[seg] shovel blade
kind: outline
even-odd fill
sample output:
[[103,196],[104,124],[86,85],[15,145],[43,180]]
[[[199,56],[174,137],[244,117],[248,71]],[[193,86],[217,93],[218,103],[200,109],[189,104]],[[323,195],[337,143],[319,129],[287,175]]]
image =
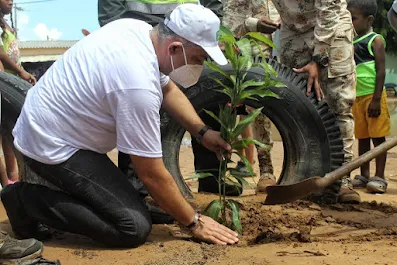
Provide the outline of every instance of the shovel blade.
[[296,200],[301,199],[306,197],[312,193],[322,191],[323,187],[320,183],[321,177],[312,177],[297,183],[288,185],[278,185],[268,186],[266,189],[267,196],[265,202],[266,205],[285,204]]

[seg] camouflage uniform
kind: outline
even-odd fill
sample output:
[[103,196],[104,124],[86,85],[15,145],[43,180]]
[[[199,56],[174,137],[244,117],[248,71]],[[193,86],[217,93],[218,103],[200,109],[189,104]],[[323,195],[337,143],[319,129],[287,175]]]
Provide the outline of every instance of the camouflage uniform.
[[345,160],[347,162],[351,160],[353,156],[352,148],[354,139],[353,132],[354,122],[352,112],[352,105],[355,99],[355,71],[354,52],[352,42],[354,35],[354,31],[351,19],[351,15],[347,8],[346,0],[324,0],[319,3],[316,0],[306,1],[295,0],[291,1],[284,0],[275,2],[275,6],[280,14],[282,25],[280,35],[280,42],[281,46],[280,50],[281,62],[291,67],[300,68],[311,62],[313,55],[320,55],[326,53],[329,55],[329,64],[327,68],[322,69],[321,78],[321,83],[325,96],[326,101],[337,116],[341,129],[344,142]]
[[322,68],[320,75],[321,86],[324,92],[326,101],[335,114],[340,127],[344,145],[344,158],[345,162],[349,162],[353,158],[354,128],[354,121],[352,113],[352,105],[355,100],[355,71],[354,52],[352,43],[354,36],[354,29],[352,24],[351,15],[347,8],[346,0],[309,0],[305,1],[299,0],[280,0],[274,2],[281,18],[280,45],[280,54],[281,62],[289,67],[300,68],[311,62],[314,55],[329,55],[329,60],[328,67]]
[[[241,38],[248,32],[257,32],[257,23],[260,18],[266,17],[276,21],[280,19],[279,18],[273,4],[270,0],[252,0],[248,1],[244,0],[223,0],[223,17],[222,24],[230,29],[236,37]],[[253,132],[254,138],[269,146],[273,146],[273,143],[271,135],[271,121],[265,115],[261,115],[253,122]],[[258,159],[261,177],[262,176],[267,173],[273,175],[274,172],[271,157],[270,151],[258,148]],[[263,44],[262,50],[267,57],[271,57],[271,48]],[[265,36],[271,38],[270,34]],[[258,53],[254,48],[253,52]]]

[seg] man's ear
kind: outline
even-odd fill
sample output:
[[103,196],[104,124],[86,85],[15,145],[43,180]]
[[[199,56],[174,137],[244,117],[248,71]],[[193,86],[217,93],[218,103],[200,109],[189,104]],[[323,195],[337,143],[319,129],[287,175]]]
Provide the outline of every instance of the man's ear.
[[168,49],[168,55],[172,56],[173,55],[177,54],[182,48],[182,43],[180,42],[173,42],[169,44]]

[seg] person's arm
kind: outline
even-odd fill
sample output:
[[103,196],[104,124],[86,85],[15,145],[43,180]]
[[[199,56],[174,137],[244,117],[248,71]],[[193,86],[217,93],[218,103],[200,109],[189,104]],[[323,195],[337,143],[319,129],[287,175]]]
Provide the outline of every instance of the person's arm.
[[368,113],[370,117],[378,117],[381,113],[381,98],[384,86],[385,76],[385,46],[383,37],[377,36],[373,41],[371,47],[375,58],[376,80],[375,91],[374,89],[373,97],[368,109]]
[[[159,111],[161,104],[161,95],[154,89],[136,89],[131,83],[132,89],[123,89],[110,92],[106,95],[106,100],[112,114],[116,121],[117,141],[117,149],[124,153],[130,154],[131,159],[138,176],[148,190],[150,194],[159,206],[172,216],[184,226],[191,224],[196,213],[189,203],[185,200],[171,175],[165,167],[162,159],[162,155]],[[192,233],[198,238],[221,244],[234,244],[238,239],[235,233],[207,217],[204,216],[200,218],[207,224],[202,224]]]
[[[205,125],[197,113],[188,99],[184,94],[175,84],[172,80],[169,80],[168,84],[163,87],[163,101],[162,108],[167,112],[183,127],[193,136],[197,136],[199,132]],[[201,141],[203,146],[210,150],[218,153],[222,150],[230,151],[231,147],[220,137],[220,133],[212,130],[208,130],[204,135]]]
[[[317,11],[316,24],[314,30],[314,45],[313,57],[321,60],[329,57],[330,47],[335,37],[336,31],[339,25],[340,19],[342,15],[341,1],[329,0],[315,0],[315,7]],[[293,70],[299,73],[308,73],[307,91],[307,95],[310,95],[312,88],[314,88],[316,93],[317,98],[319,101],[323,99],[324,95],[320,85],[319,78],[320,65],[314,60],[305,66],[299,69],[295,69]]]
[[116,20],[121,18],[122,16],[126,11],[125,0],[98,0],[98,21],[101,27],[112,21]]
[[27,81],[33,85],[36,83],[36,78],[32,75],[24,70],[24,69],[20,67],[11,60],[9,56],[5,53],[2,47],[0,47],[0,60],[4,68],[8,69],[16,73],[18,76]]
[[329,54],[330,47],[335,37],[335,34],[339,24],[342,10],[341,7],[341,1],[329,0],[315,0],[315,6],[317,11],[316,24],[314,31],[314,49],[313,56],[317,56],[321,57],[324,55],[328,56]]
[[388,19],[390,24],[396,32],[397,30],[397,0],[395,0],[392,6],[388,12]]

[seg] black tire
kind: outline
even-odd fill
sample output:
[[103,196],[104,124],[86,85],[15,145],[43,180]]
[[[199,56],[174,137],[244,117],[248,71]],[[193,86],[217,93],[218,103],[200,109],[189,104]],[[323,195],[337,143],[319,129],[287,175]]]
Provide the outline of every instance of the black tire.
[[31,86],[28,82],[25,81],[20,78],[8,73],[0,72],[0,82],[1,104],[1,133],[12,147],[17,160],[19,170],[21,177],[23,174],[23,159],[21,153],[14,148],[13,141],[12,131],[15,125],[16,121],[20,114],[27,92]]
[[[278,73],[278,79],[287,87],[270,89],[281,98],[279,99],[268,97],[264,98],[259,101],[246,101],[247,106],[260,107],[264,106],[263,113],[270,118],[279,131],[283,141],[284,151],[284,159],[282,172],[278,184],[291,184],[313,176],[322,176],[342,165],[344,156],[343,151],[343,143],[340,136],[340,131],[335,117],[325,102],[318,102],[313,93],[308,98],[305,94],[306,88],[306,79],[295,73],[290,69],[274,61],[268,61]],[[179,153],[182,137],[186,131],[169,117],[166,113],[162,113],[162,136],[164,159],[166,166],[175,179],[185,197],[191,198],[192,194],[185,182],[179,168]],[[209,77],[214,76],[223,79],[220,75],[214,73],[211,69],[205,68],[199,82],[185,91],[185,93],[199,114],[205,108],[210,109],[217,105],[226,103],[226,98],[220,93],[214,91],[221,87]],[[327,203],[333,203],[337,201],[340,186],[340,182],[328,188],[323,194],[314,194],[313,199],[323,201]],[[263,79],[263,70],[258,68],[252,68],[246,77],[254,79]],[[223,70],[230,72],[231,66],[224,66]]]

